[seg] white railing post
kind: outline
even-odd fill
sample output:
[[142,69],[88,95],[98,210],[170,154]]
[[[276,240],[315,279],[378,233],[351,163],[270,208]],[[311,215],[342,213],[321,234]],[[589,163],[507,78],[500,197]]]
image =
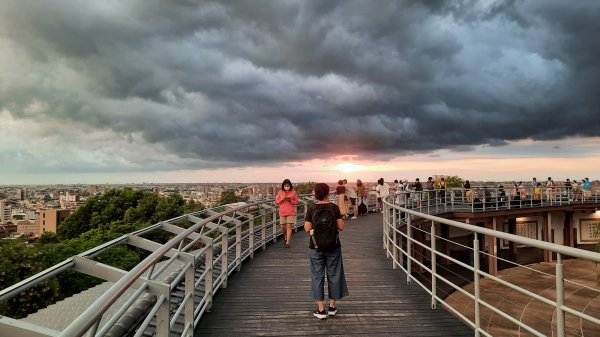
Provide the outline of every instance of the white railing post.
[[412,262],[412,215],[407,214],[407,251],[406,249],[407,257],[407,284],[411,284]]
[[[389,225],[386,221],[385,214],[384,212],[382,219],[383,226],[382,241],[383,248],[386,252],[386,258],[388,258],[390,257],[390,253],[388,249],[387,238],[389,230],[389,228],[388,230]],[[383,205],[384,205],[383,203],[382,207],[383,209]]]
[[436,309],[437,302],[436,299],[436,290],[437,286],[436,279],[437,272],[436,251],[436,229],[435,222],[431,220],[430,242],[431,240],[431,299],[431,308]]
[[393,269],[397,269],[397,265],[399,249],[397,247],[397,215],[398,213],[396,208],[393,208],[393,214],[392,224],[393,224],[392,228],[391,228],[393,232],[392,233],[393,243],[392,241],[393,258],[392,256]]
[[557,325],[557,329],[556,336],[560,337],[564,337],[565,324],[565,320],[564,311],[562,307],[564,304],[564,272],[562,260],[562,255],[559,253],[557,253],[556,270],[556,309],[557,317],[556,315]]
[[236,225],[236,258],[236,263],[235,261],[237,271],[241,271],[242,253],[242,225],[241,223]]
[[260,210],[261,222],[261,235],[262,249],[265,250],[266,250],[266,215],[267,214],[265,210],[263,209]]
[[254,237],[254,214],[253,216],[252,214],[248,216],[249,226],[249,242],[250,258],[253,259],[254,257],[255,248]]
[[427,214],[431,214],[430,208],[431,206],[431,190],[429,190],[426,192],[427,198]]
[[401,269],[404,264],[404,255],[401,250],[403,239],[402,235],[399,235],[400,233],[400,227],[402,226],[403,222],[401,218],[404,213],[405,218],[406,220],[407,213],[400,211],[399,210],[398,230],[397,228],[398,233],[398,238],[397,242],[398,246],[398,254],[399,256],[398,261],[398,265]]
[[478,234],[474,233],[473,249],[474,287],[474,300],[475,308],[474,306],[475,324],[475,336],[478,337],[480,336],[480,331],[481,326],[480,319],[480,308],[479,304],[480,298],[480,277],[479,273],[480,267],[480,258],[479,245]]
[[164,299],[161,303],[156,313],[156,328],[155,337],[169,337],[170,329],[170,289],[163,293]]
[[228,250],[228,243],[229,235],[228,231],[224,231],[222,232],[221,241],[222,239],[221,246],[221,255],[222,253],[221,260],[221,275],[222,285],[220,285],[224,288],[227,288],[228,272],[229,255]]
[[212,308],[214,291],[213,278],[214,268],[213,264],[214,256],[214,240],[207,238],[211,240],[207,247],[205,255],[205,277],[204,284],[205,282],[204,288],[204,292],[207,299],[207,308],[208,312]]
[[185,290],[186,296],[189,296],[189,298],[185,305],[184,318],[185,326],[189,325],[190,327],[186,336],[182,337],[193,337],[194,325],[194,309],[195,287],[195,272],[196,266],[194,256],[190,260],[191,266],[186,270],[185,279]]
[[277,209],[275,209],[272,213],[272,220],[273,218],[272,225],[272,239],[275,244],[277,241],[277,225],[278,227],[277,218]]

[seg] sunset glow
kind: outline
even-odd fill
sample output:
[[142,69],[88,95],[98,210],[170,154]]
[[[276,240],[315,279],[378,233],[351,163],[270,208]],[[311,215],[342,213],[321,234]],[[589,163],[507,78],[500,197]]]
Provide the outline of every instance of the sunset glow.
[[337,167],[340,171],[345,172],[345,173],[358,171],[362,169],[363,167],[360,165],[355,164],[351,163],[342,163],[344,164],[339,164]]

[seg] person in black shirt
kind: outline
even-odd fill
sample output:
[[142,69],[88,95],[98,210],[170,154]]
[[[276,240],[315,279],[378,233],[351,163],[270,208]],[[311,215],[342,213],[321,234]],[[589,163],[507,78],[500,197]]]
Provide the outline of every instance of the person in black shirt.
[[423,189],[422,185],[420,182],[419,178],[416,178],[415,180],[414,187],[415,195],[414,193],[414,198],[416,203],[416,207],[419,208],[421,207],[421,196]]
[[[312,297],[317,303],[317,308],[312,315],[319,319],[324,319],[330,316],[335,316],[337,312],[337,300],[349,295],[344,272],[341,245],[338,238],[333,249],[326,251],[315,246],[312,236],[309,245],[309,256],[311,275],[311,293]],[[328,209],[332,211],[335,219],[335,225],[338,232],[344,231],[345,224],[338,206],[328,201],[329,191],[329,186],[323,183],[319,183],[314,187],[314,192],[317,203],[309,206],[306,213],[304,228],[307,233],[313,235],[314,229],[312,221],[314,214],[324,209]],[[328,310],[325,312],[324,303],[324,286],[325,274],[327,274],[329,305]]]

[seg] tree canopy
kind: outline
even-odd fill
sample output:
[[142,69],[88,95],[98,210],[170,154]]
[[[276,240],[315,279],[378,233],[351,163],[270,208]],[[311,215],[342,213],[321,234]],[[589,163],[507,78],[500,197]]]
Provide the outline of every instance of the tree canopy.
[[248,197],[242,196],[238,196],[236,195],[234,190],[228,189],[224,191],[223,191],[220,198],[218,202],[218,206],[223,205],[234,203],[246,201],[248,200]]
[[464,182],[465,181],[461,178],[457,176],[449,176],[445,178],[447,188],[462,187]]
[[[186,203],[182,196],[176,193],[164,198],[152,192],[124,188],[109,190],[103,195],[92,197],[59,225],[57,233],[44,233],[35,245],[31,246],[17,240],[3,240],[0,244],[0,256],[4,257],[0,263],[0,290],[5,288],[80,253],[128,233],[155,223],[173,218],[186,213],[204,209],[204,205],[196,202]],[[6,315],[17,318],[23,317],[58,300],[72,295],[102,282],[94,277],[79,274],[73,271],[66,271],[7,301],[0,303],[0,315]],[[139,262],[145,252],[124,246],[116,246],[95,257],[96,261],[118,268],[129,270]],[[151,239],[166,241],[171,233],[153,233]]]
[[304,182],[302,183],[298,183],[294,185],[294,190],[295,188],[297,195],[313,194],[314,188],[315,187],[317,183],[315,182]]

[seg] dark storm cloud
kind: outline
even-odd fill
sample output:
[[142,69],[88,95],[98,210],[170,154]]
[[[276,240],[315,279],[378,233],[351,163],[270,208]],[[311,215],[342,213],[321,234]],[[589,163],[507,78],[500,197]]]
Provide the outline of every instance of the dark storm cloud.
[[[0,86],[0,107],[18,119],[53,120],[125,134],[138,133],[146,143],[160,145],[184,160],[194,159],[231,165],[328,157],[337,153],[381,156],[428,151],[443,148],[469,152],[476,145],[504,146],[508,141],[526,138],[541,139],[600,135],[600,45],[596,34],[600,29],[600,3],[594,0],[571,2],[558,1],[377,1],[253,1],[226,2],[210,1],[95,1],[91,2],[10,0],[0,3],[0,42],[20,49],[27,57],[28,67],[12,69]],[[37,101],[43,108],[31,108]]]

